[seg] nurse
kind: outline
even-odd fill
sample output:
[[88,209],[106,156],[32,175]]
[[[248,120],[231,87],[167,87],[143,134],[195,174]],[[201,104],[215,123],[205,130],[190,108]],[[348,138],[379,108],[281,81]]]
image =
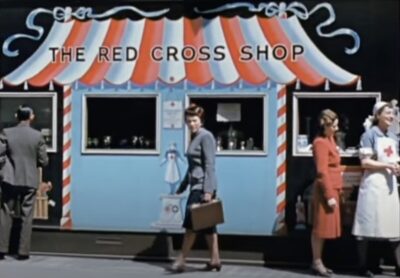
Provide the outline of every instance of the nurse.
[[396,265],[396,275],[400,276],[400,206],[397,179],[396,176],[400,176],[399,155],[399,141],[396,135],[390,132],[389,128],[394,119],[393,109],[388,102],[377,102],[373,109],[373,118],[371,127],[362,135],[360,145],[359,153],[362,167],[364,171],[359,190],[358,198],[352,234],[356,236],[358,241],[359,275],[367,277],[373,277],[374,273],[367,267],[367,252],[369,240],[385,240],[390,241],[394,253]]

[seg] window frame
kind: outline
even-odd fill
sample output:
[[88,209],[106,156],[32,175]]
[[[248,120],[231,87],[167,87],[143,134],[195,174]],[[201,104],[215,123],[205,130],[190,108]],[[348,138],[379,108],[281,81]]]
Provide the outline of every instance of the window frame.
[[[160,95],[157,93],[149,93],[141,94],[133,93],[129,94],[129,92],[122,94],[109,93],[99,92],[94,92],[90,93],[86,93],[82,95],[82,115],[81,130],[82,134],[81,139],[81,153],[87,155],[97,155],[101,154],[108,155],[159,155],[160,153],[161,132],[160,107],[161,107],[160,100]],[[87,143],[88,112],[87,105],[87,98],[138,98],[136,99],[145,98],[155,98],[156,110],[156,123],[155,127],[156,131],[155,144],[155,149],[90,149],[86,147]]]
[[[269,140],[268,141],[269,129],[269,119],[267,110],[269,106],[269,98],[267,93],[242,92],[239,94],[215,93],[213,92],[209,94],[192,92],[189,92],[185,98],[185,109],[188,107],[192,98],[211,98],[215,99],[238,98],[242,98],[246,99],[251,98],[257,98],[262,100],[263,106],[263,149],[261,150],[247,151],[249,150],[227,150],[217,151],[216,154],[218,156],[241,156],[239,157],[248,156],[268,156],[269,152],[268,146]],[[190,138],[189,130],[185,123],[185,137],[184,141],[185,147],[186,151],[190,142],[189,138]]]
[[[312,157],[312,151],[298,151],[297,146],[297,141],[299,133],[299,99],[303,98],[320,99],[327,99],[348,98],[352,99],[363,98],[373,98],[377,102],[381,100],[381,92],[294,92],[292,98],[292,148],[292,156],[297,157]],[[358,157],[358,149],[353,150],[346,150],[345,152],[341,152],[340,155],[342,157]],[[372,106],[371,109],[372,112]]]
[[51,98],[52,117],[51,122],[52,122],[51,126],[52,132],[51,139],[52,137],[52,142],[51,146],[47,146],[47,150],[46,148],[47,153],[56,153],[57,151],[57,142],[58,134],[57,123],[58,117],[57,96],[57,92],[0,92],[0,98]]

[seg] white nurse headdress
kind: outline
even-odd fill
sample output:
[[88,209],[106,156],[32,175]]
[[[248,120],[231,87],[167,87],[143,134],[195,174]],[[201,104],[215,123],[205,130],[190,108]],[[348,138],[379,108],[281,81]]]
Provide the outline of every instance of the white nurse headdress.
[[389,105],[389,103],[384,101],[380,101],[376,103],[375,104],[373,108],[373,115],[375,116],[379,110],[383,107],[387,105]]

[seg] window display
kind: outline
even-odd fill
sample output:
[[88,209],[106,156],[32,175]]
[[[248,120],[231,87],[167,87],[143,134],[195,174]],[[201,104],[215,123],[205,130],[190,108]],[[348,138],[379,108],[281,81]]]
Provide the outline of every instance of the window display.
[[26,92],[22,93],[16,92],[8,93],[0,93],[0,129],[10,127],[16,125],[17,121],[15,117],[15,113],[20,105],[26,105],[30,107],[34,110],[35,118],[31,126],[41,132],[44,137],[47,147],[48,152],[56,152],[57,124],[57,108],[56,93],[47,93]]
[[336,93],[332,92],[312,93],[294,93],[293,98],[293,156],[312,156],[311,146],[317,131],[317,119],[320,112],[324,109],[330,109],[336,112],[339,117],[339,129],[336,135],[336,142],[340,149],[341,156],[357,156],[357,150],[361,134],[365,131],[363,124],[366,118],[371,114],[371,110],[376,101],[380,100],[380,93],[367,93],[363,92],[349,93]]
[[84,153],[156,153],[159,148],[159,123],[158,116],[159,110],[158,97],[154,95],[136,95],[132,96],[122,95],[114,95],[94,94],[92,95],[85,95],[83,106],[84,119],[82,148]]
[[191,95],[189,99],[189,103],[195,103],[201,106],[205,109],[205,127],[213,133],[217,143],[217,150],[218,154],[266,154],[266,116],[265,110],[266,104],[266,96],[262,95],[224,96],[226,95],[198,96]]

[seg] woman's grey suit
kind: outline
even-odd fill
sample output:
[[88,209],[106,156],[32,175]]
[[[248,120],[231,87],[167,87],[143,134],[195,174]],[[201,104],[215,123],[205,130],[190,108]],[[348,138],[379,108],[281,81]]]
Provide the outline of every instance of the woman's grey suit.
[[[186,205],[185,218],[183,222],[183,227],[193,231],[190,208],[192,204],[202,202],[204,193],[211,193],[215,198],[217,187],[217,181],[215,171],[215,165],[216,145],[214,137],[211,132],[201,127],[198,132],[193,136],[187,151],[187,157],[189,166],[187,172],[177,191],[178,194],[186,190],[187,187],[190,186],[190,193]],[[213,227],[199,231],[206,234],[211,234],[216,233],[216,227]]]
[[191,141],[187,151],[187,157],[189,166],[186,174],[178,189],[177,193],[183,193],[189,184],[191,190],[202,190],[203,192],[212,193],[216,191],[217,187],[217,181],[215,171],[215,161],[216,145],[214,137],[211,132],[201,127],[198,132],[194,136]]
[[0,214],[0,253],[8,253],[10,233],[12,222],[12,212],[15,202],[20,201],[22,223],[19,247],[18,251],[20,255],[29,255],[30,247],[30,241],[32,228],[33,210],[36,198],[36,191],[39,185],[38,167],[45,167],[48,163],[48,159],[45,142],[40,132],[30,127],[28,123],[20,122],[17,126],[4,129],[0,136],[0,156],[3,155],[0,161],[5,161],[4,165],[1,167],[0,174],[2,180],[1,189],[2,192]]

